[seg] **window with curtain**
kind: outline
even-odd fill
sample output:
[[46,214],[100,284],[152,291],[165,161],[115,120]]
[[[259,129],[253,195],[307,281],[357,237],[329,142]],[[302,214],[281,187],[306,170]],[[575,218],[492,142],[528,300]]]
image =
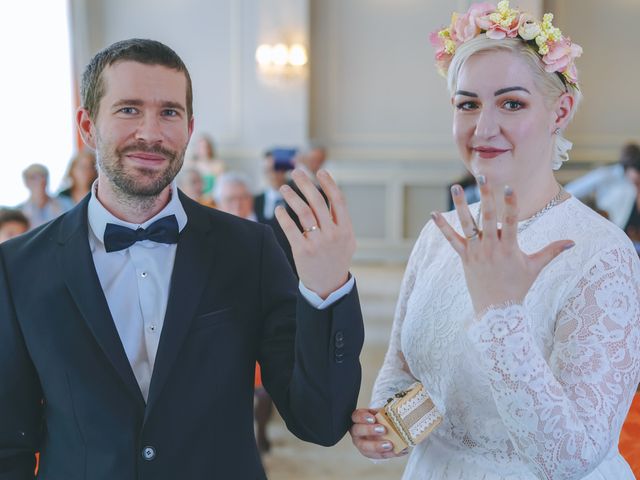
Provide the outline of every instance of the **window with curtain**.
[[49,189],[52,194],[59,188],[74,147],[75,137],[72,70],[69,25],[69,9],[67,0],[48,0],[39,2],[28,2],[18,1],[8,2],[1,7],[3,21],[0,30],[0,48],[3,68],[0,77],[0,89],[4,113],[0,122],[1,151],[0,168],[0,205],[13,206],[25,200],[29,194],[22,182],[22,170],[32,163],[41,163],[50,170]]

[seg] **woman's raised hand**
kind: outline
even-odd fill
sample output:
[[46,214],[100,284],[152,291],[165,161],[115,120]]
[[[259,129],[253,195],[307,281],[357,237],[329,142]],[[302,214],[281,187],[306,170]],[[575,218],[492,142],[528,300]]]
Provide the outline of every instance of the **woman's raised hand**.
[[353,424],[350,429],[350,433],[354,446],[359,450],[362,455],[372,459],[385,459],[404,456],[408,453],[408,448],[397,454],[393,453],[393,446],[391,442],[383,438],[386,433],[386,427],[380,424],[376,423],[375,416],[379,409],[358,409],[353,412],[352,417]]
[[521,250],[517,242],[518,216],[518,208],[516,194],[507,186],[504,192],[504,211],[502,228],[498,230],[495,198],[485,179],[481,175],[478,179],[481,197],[482,228],[480,232],[469,210],[462,188],[458,184],[452,187],[452,196],[464,235],[458,234],[440,213],[433,213],[432,217],[435,223],[462,260],[467,285],[476,314],[480,314],[490,307],[512,302],[521,303],[542,269],[562,252],[574,246],[574,242],[570,240],[562,240],[553,242],[534,254],[528,255]]

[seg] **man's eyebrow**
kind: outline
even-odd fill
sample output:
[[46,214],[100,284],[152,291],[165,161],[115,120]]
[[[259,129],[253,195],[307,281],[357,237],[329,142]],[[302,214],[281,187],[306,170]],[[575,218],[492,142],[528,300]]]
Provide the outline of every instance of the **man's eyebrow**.
[[[115,108],[125,106],[141,106],[145,103],[139,99],[122,99],[118,101],[112,106]],[[181,104],[177,102],[169,101],[165,101],[160,103],[163,108],[169,108],[182,111],[186,111],[185,107]]]
[[509,87],[501,89],[498,90],[494,92],[494,96],[498,96],[512,91],[523,91],[529,94],[531,94],[531,92],[527,89],[523,87],[517,86],[513,86],[515,87]]
[[459,95],[477,98],[479,96],[475,93],[474,93],[462,90],[459,90],[455,92],[455,95]]
[[136,99],[121,99],[113,104],[113,107],[118,107],[126,105],[139,106],[143,104],[142,100]]
[[177,110],[186,111],[185,107],[181,104],[177,102],[167,101],[161,103],[164,108],[171,108]]

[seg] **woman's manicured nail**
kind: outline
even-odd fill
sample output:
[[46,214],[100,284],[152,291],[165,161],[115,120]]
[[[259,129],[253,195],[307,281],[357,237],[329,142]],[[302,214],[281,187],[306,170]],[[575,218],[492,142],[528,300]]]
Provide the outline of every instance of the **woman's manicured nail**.
[[384,434],[386,430],[384,426],[380,425],[374,427],[374,432],[381,434]]
[[431,212],[430,217],[431,215],[432,220],[436,221],[437,219],[437,213],[435,212]]
[[482,186],[486,184],[486,177],[483,175],[479,175],[477,178],[477,183]]
[[367,423],[371,424],[375,423],[375,418],[373,417],[366,417],[366,419],[365,419]]
[[385,450],[390,450],[392,449],[392,445],[391,442],[386,442],[382,443],[382,448]]
[[513,195],[513,190],[509,185],[505,186],[504,191],[505,196],[509,197]]
[[574,247],[576,243],[572,242],[571,243],[564,245],[562,249],[564,251],[568,250]]
[[462,190],[460,186],[458,185],[453,185],[451,188],[451,193],[455,196],[460,195],[462,192]]

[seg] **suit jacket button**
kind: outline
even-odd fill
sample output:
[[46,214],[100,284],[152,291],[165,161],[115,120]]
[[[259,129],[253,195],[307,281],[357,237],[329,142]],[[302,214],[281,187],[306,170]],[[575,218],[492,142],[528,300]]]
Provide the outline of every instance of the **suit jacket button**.
[[341,364],[339,363],[343,363],[344,359],[344,355],[345,354],[336,352],[334,356],[336,363]]
[[342,331],[337,331],[334,337],[335,345],[338,348],[342,348],[344,345],[344,336]]
[[147,446],[143,448],[142,455],[144,459],[148,461],[152,461],[155,457],[156,453],[155,449],[151,446]]

